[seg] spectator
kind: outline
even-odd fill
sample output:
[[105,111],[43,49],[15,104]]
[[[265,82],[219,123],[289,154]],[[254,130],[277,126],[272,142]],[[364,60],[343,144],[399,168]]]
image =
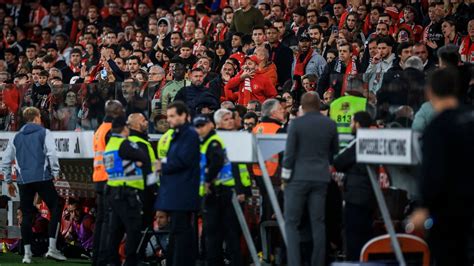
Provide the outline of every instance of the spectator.
[[204,71],[200,68],[194,68],[191,72],[191,85],[183,88],[176,94],[175,101],[180,101],[185,103],[191,111],[191,115],[194,115],[196,111],[196,107],[201,103],[205,101],[208,102],[212,109],[216,110],[219,105],[219,101],[204,85]]
[[245,34],[250,34],[253,28],[257,26],[263,27],[264,22],[264,18],[261,12],[256,8],[252,6],[249,0],[239,0],[240,9],[235,12],[233,18],[232,22],[230,26],[230,32],[241,32]]
[[378,52],[376,56],[372,60],[367,69],[365,77],[369,83],[369,89],[374,92],[377,92],[381,88],[383,81],[383,73],[392,67],[395,56],[392,52],[393,46],[393,42],[391,37],[380,38],[377,42],[377,46]]
[[243,130],[248,132],[252,132],[254,127],[256,126],[258,119],[258,117],[256,113],[252,112],[247,112],[243,118],[243,124],[244,128]]
[[260,69],[259,67],[260,61],[256,55],[246,57],[244,66],[242,71],[230,80],[225,87],[226,98],[237,102],[242,105],[246,105],[251,100],[257,100],[262,102],[277,95],[276,89],[271,83],[269,78],[259,73]]
[[195,66],[202,69],[204,75],[204,79],[203,84],[206,85],[218,76],[217,74],[211,71],[211,59],[208,57],[203,57],[199,58]]
[[291,65],[293,61],[293,54],[292,50],[287,47],[280,42],[278,34],[278,29],[272,26],[266,29],[266,38],[270,45],[270,54],[269,59],[274,63],[276,67],[278,80],[277,85],[282,87],[284,83],[291,78]]
[[185,66],[180,60],[174,60],[171,67],[169,73],[171,81],[170,81],[163,87],[161,95],[161,110],[162,114],[165,114],[167,109],[167,105],[174,101],[177,94],[181,89],[187,86],[186,84],[190,84],[191,82],[185,79],[185,75],[186,71]]
[[73,258],[79,258],[83,255],[90,257],[92,249],[93,238],[94,218],[88,214],[84,214],[80,204],[75,199],[70,199],[69,203],[63,212],[61,224],[62,224],[61,235],[65,242],[65,246],[64,250],[65,256]]
[[220,74],[213,80],[209,83],[209,90],[218,100],[219,98],[219,102],[222,102],[226,100],[225,89],[224,89],[226,85],[229,81],[235,74],[235,68],[233,64],[229,62],[225,62],[220,71]]
[[311,38],[307,35],[301,35],[298,40],[298,53],[296,53],[293,65],[292,66],[292,73],[293,79],[300,79],[304,75],[313,73],[321,76],[326,66],[326,62],[323,57],[311,48]]
[[466,62],[473,63],[474,61],[474,19],[471,19],[468,24],[468,35],[462,38],[462,41],[460,47],[460,52],[463,62]]
[[260,62],[259,65],[260,73],[268,77],[270,80],[273,86],[276,87],[278,81],[276,65],[270,61],[269,60],[269,52],[267,48],[265,47],[257,47],[255,50],[254,55],[256,55]]
[[335,97],[343,96],[346,90],[347,84],[347,80],[350,75],[357,74],[360,67],[357,63],[352,60],[352,52],[348,43],[344,43],[339,46],[339,57],[326,66],[318,82],[318,93],[322,96],[324,92],[331,88],[334,90]]
[[414,45],[413,48],[412,54],[419,57],[422,61],[424,66],[424,72],[428,72],[428,73],[434,70],[436,66],[435,67],[435,63],[429,58],[429,53],[426,45],[422,43],[418,43]]

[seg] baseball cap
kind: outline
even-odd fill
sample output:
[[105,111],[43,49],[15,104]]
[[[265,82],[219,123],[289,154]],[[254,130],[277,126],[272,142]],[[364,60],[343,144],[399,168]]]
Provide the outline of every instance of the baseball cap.
[[305,32],[301,34],[298,38],[298,42],[309,41],[311,41],[311,39]]
[[197,127],[202,126],[210,122],[212,122],[211,121],[208,116],[204,115],[198,115],[193,119],[193,123],[194,127]]
[[250,56],[246,56],[245,59],[244,63],[246,60],[250,60],[254,62],[258,65],[260,62],[260,61],[256,55],[252,55]]

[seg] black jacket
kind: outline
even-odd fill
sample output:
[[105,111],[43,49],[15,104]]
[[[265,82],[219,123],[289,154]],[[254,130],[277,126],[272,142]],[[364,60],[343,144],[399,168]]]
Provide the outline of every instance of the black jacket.
[[221,97],[225,97],[224,91],[224,87],[225,85],[223,80],[222,79],[221,75],[218,75],[216,78],[209,82],[208,86],[209,90],[210,93],[216,97],[220,102]]
[[[146,181],[146,176],[151,173],[153,172],[152,169],[151,159],[148,150],[148,146],[143,143],[139,142],[135,143],[138,145],[139,149],[145,153],[146,160],[141,162],[144,164],[141,168],[143,172],[145,179],[145,183]],[[132,129],[130,129],[130,136],[136,136],[141,138],[145,140],[148,140],[148,136],[146,133],[142,133]]]
[[271,47],[270,58],[275,64],[277,68],[278,84],[279,86],[283,86],[284,83],[291,78],[291,70],[293,62],[293,53],[291,49],[284,45],[280,43],[277,47]]
[[474,112],[472,108],[464,107],[445,111],[436,116],[424,131],[423,139],[422,154],[423,159],[418,187],[421,193],[422,205],[428,208],[432,215],[448,216],[453,218],[466,215],[471,216],[474,211],[474,171],[472,171],[472,152],[474,148]]
[[[134,143],[133,143],[126,139],[126,140],[121,143],[119,150],[119,155],[121,159],[125,160],[129,160],[135,162],[141,162],[145,164],[147,160],[147,157],[145,153]],[[142,167],[142,170],[145,176],[145,169],[146,168]]]
[[368,173],[365,164],[360,164],[356,163],[356,141],[352,141],[346,149],[341,152],[334,160],[333,164],[337,171],[345,173],[344,186],[344,200],[350,203],[367,207],[374,207],[375,205],[374,197]]
[[[213,140],[210,143],[206,152],[207,165],[206,166],[206,183],[210,183],[217,178],[220,171],[224,165],[225,159],[225,153],[223,148],[218,141]],[[201,140],[201,145],[207,141],[211,137],[217,133],[213,129],[205,138]]]
[[[318,92],[321,98],[323,98],[323,94],[327,89],[332,88],[335,90],[335,97],[337,98],[341,96],[342,87],[344,79],[343,80],[346,69],[346,65],[338,59],[334,59],[330,64],[327,64],[319,80],[318,85]],[[356,66],[357,70],[361,69],[359,64],[356,60]],[[357,73],[361,73],[359,70]]]
[[205,101],[209,105],[215,106],[218,105],[219,101],[215,96],[210,93],[209,89],[203,86],[196,86],[192,85],[182,88],[177,94],[174,100],[177,101],[182,101],[190,108],[192,115],[194,115],[199,104]]

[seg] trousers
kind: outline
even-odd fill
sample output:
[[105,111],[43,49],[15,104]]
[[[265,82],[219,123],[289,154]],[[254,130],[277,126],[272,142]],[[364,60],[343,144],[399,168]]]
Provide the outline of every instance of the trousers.
[[208,266],[218,266],[223,264],[223,244],[225,240],[227,250],[230,255],[231,261],[231,265],[239,266],[242,265],[242,255],[240,251],[240,230],[239,225],[232,202],[233,192],[230,188],[221,187],[217,193],[217,189],[205,197],[204,206],[204,224],[206,247],[206,261]]
[[48,233],[50,238],[57,238],[59,222],[61,213],[61,209],[59,205],[59,196],[55,188],[52,180],[48,180],[46,181],[36,182],[18,185],[20,197],[20,206],[23,215],[23,219],[21,225],[21,232],[22,240],[24,245],[29,245],[31,244],[33,232],[32,233],[33,220],[34,216],[37,212],[33,203],[36,192],[40,196],[47,206],[51,214],[51,218],[48,227]]
[[344,218],[346,245],[346,259],[349,261],[359,261],[361,251],[364,245],[370,240],[373,235],[373,217],[372,219],[373,212],[372,208],[366,206],[362,206],[357,204],[353,204],[349,202],[346,202],[344,208]]
[[107,246],[110,246],[108,260],[109,265],[121,265],[118,251],[120,243],[125,233],[126,233],[125,251],[126,257],[124,265],[138,265],[138,260],[137,249],[139,245],[141,237],[142,221],[142,208],[143,208],[141,191],[133,188],[123,187],[109,187],[107,193],[107,199],[110,209],[108,229]]
[[309,214],[311,231],[312,235],[313,246],[311,258],[311,265],[315,266],[324,265],[325,261],[326,236],[325,227],[325,203],[328,183],[324,182],[291,180],[287,185],[284,191],[284,205],[285,227],[287,238],[287,257],[289,266],[297,266],[302,265],[301,259],[300,238],[300,231],[299,227],[301,223],[301,218],[306,210]]
[[170,221],[170,231],[168,251],[167,261],[167,265],[174,266],[186,266],[195,265],[196,261],[197,253],[196,237],[193,225],[194,213],[189,211],[169,211]]
[[95,182],[96,202],[97,208],[96,213],[96,217],[93,244],[93,253],[92,264],[93,266],[100,265],[105,265],[106,263],[107,246],[105,242],[108,234],[107,226],[104,226],[104,224],[108,224],[108,220],[107,211],[108,207],[105,192],[106,185],[106,181]]

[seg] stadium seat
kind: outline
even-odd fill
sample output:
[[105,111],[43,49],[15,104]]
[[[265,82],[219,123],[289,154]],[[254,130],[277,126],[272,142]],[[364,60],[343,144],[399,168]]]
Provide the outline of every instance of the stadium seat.
[[[428,266],[430,263],[430,252],[428,246],[425,241],[418,237],[407,234],[396,234],[407,265],[424,265]],[[393,251],[390,236],[387,234],[372,239],[366,243],[361,252],[360,259],[361,262],[395,260],[395,255]]]

